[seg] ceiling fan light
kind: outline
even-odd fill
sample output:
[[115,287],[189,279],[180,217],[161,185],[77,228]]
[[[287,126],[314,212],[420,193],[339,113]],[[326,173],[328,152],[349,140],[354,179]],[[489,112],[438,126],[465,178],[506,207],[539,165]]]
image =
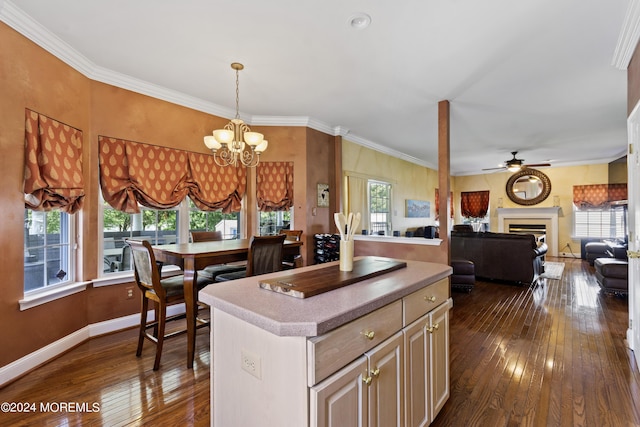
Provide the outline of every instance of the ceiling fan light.
[[510,172],[517,172],[521,169],[521,165],[517,164],[508,164],[507,166],[507,170]]

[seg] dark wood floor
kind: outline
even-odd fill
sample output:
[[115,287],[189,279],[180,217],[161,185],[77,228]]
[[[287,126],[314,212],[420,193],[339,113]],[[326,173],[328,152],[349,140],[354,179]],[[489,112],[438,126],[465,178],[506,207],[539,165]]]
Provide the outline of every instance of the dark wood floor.
[[[559,259],[567,264],[561,280],[546,280],[534,287],[521,287],[496,283],[478,282],[472,293],[453,292],[454,307],[451,313],[451,397],[432,425],[439,426],[640,426],[640,374],[624,341],[628,322],[626,298],[601,295],[591,267],[579,260]],[[152,372],[153,348],[147,344],[142,359],[135,358],[136,331],[126,331],[94,339],[0,390],[0,402],[36,403],[35,413],[0,413],[0,426],[40,425],[45,426],[209,425],[209,332],[205,329],[198,332],[196,360],[192,371],[185,368],[185,336],[167,342],[160,372]],[[100,412],[40,412],[40,402],[58,404],[65,402],[99,403]]]

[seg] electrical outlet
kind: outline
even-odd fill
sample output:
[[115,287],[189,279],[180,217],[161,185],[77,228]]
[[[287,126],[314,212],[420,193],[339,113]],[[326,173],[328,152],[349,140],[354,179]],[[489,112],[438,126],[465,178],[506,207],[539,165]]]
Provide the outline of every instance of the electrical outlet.
[[127,299],[132,299],[133,297],[133,287],[128,287],[126,288],[127,294]]
[[241,367],[242,369],[258,379],[261,379],[261,358],[257,355],[256,355],[243,349],[241,351]]

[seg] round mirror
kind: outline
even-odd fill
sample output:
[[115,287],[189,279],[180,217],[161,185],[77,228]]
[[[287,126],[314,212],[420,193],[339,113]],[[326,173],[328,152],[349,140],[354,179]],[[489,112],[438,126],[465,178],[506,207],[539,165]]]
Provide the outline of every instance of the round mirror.
[[537,170],[525,168],[520,171],[513,174],[509,179],[506,185],[506,192],[510,200],[521,205],[535,205],[545,200],[549,195],[551,191],[551,183],[548,177],[543,173]]

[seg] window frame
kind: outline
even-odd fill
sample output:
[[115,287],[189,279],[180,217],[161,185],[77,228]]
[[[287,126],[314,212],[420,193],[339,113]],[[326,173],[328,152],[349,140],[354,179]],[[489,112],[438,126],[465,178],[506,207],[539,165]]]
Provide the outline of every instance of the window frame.
[[[601,239],[622,239],[628,237],[628,210],[626,204],[613,204],[610,206],[602,208],[591,208],[581,209],[573,204],[573,236],[578,239],[596,238]],[[608,220],[604,220],[603,216],[609,216]],[[580,230],[586,226],[586,232]],[[580,218],[586,216],[586,221]],[[604,233],[607,228],[609,233]],[[591,230],[595,231],[591,235]],[[593,216],[593,220],[589,219]]]
[[375,212],[375,214],[385,213],[387,218],[385,224],[385,235],[392,235],[393,225],[393,183],[379,179],[367,179],[367,205],[370,227],[372,235],[374,230],[373,223],[382,223],[379,221],[374,222],[372,216],[374,214],[372,211],[372,191],[371,189],[372,185],[382,185],[388,187],[388,196],[386,199],[388,203],[388,212]]

